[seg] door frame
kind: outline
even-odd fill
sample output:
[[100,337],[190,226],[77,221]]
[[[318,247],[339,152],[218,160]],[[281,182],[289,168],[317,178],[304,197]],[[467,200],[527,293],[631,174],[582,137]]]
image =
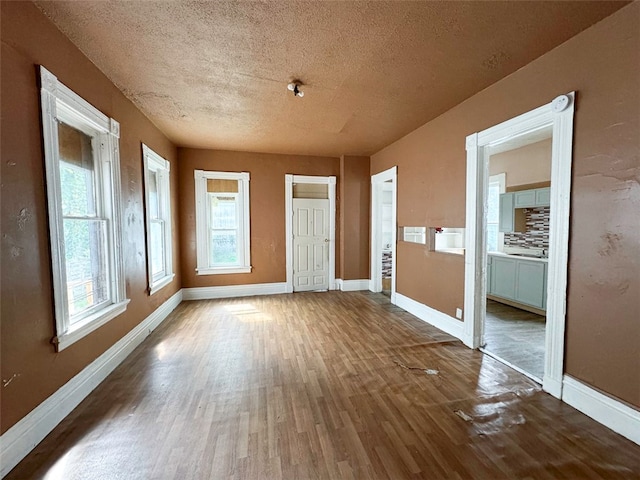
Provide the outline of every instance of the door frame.
[[396,271],[397,215],[397,165],[382,172],[371,176],[371,216],[370,273],[369,290],[373,292],[382,292],[382,250],[381,246],[382,230],[382,188],[384,183],[390,181],[392,185],[392,240],[391,244],[392,254],[391,302],[396,305]]
[[288,293],[293,293],[293,189],[293,183],[322,184],[328,185],[329,212],[329,290],[336,290],[335,271],[335,254],[336,240],[335,236],[336,208],[336,176],[307,176],[301,175],[285,174],[285,232],[286,254],[286,284],[285,291]]
[[486,314],[486,265],[487,257],[486,234],[486,220],[489,149],[506,141],[552,126],[553,130],[552,144],[550,210],[550,244],[548,260],[547,304],[547,318],[545,338],[545,365],[542,388],[556,398],[561,398],[564,363],[564,346],[569,238],[569,227],[573,126],[575,91],[555,98],[552,102],[480,132],[469,135],[466,139],[467,161],[466,208],[466,234],[464,316],[464,343],[472,348],[480,348],[483,338],[483,320]]

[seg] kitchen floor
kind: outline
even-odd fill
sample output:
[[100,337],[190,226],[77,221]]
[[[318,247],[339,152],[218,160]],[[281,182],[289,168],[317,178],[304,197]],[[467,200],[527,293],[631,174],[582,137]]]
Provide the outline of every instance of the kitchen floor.
[[546,321],[545,317],[487,299],[487,305],[484,337],[485,341],[484,350],[502,359],[519,368],[540,380],[544,377],[544,368],[545,327]]

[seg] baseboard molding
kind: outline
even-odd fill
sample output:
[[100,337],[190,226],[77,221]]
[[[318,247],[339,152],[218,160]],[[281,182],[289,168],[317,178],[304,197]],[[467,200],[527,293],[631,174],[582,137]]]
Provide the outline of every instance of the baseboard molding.
[[569,376],[565,375],[563,381],[563,389],[562,400],[573,407],[619,434],[640,445],[640,412],[588,386]]
[[337,289],[341,291],[360,291],[369,290],[369,286],[370,280],[368,279],[348,280],[336,279]]
[[166,301],[126,335],[18,422],[0,437],[0,449],[1,455],[0,478],[7,474],[37,445],[83,400],[159,325],[164,321],[167,317],[182,301],[182,289]]
[[548,375],[544,375],[542,384],[543,390],[558,399],[562,399],[563,382],[556,379]]
[[286,293],[287,282],[280,283],[272,283],[252,284],[210,287],[183,288],[183,300],[187,301],[237,297],[265,295],[282,294]]
[[396,293],[395,303],[398,307],[402,308],[420,319],[461,340],[464,340],[464,323],[439,311],[427,306],[399,293]]

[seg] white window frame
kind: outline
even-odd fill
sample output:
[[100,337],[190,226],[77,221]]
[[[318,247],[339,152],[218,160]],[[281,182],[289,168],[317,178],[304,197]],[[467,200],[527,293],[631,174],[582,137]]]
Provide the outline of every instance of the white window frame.
[[[499,189],[499,194],[504,194],[506,191],[506,172],[502,172],[497,174],[489,176],[488,188],[492,185],[498,184]],[[498,252],[502,252],[504,249],[504,232],[500,232],[498,227],[497,246]],[[498,211],[498,216],[499,218],[500,211]],[[499,227],[499,219],[497,223]],[[487,227],[489,224],[487,220]]]
[[[170,182],[170,163],[146,145],[142,143],[144,169],[147,251],[148,281],[149,295],[152,295],[170,283],[174,278],[172,254],[172,228]],[[155,219],[151,218],[150,199],[149,193],[151,173],[155,173],[158,199],[158,216],[157,221],[163,222],[163,250],[162,255],[165,267],[163,271],[154,276],[152,269],[153,245],[151,234],[151,225]]]
[[[198,275],[245,273],[250,273],[252,269],[250,258],[250,220],[249,197],[249,186],[250,176],[248,172],[225,172],[194,170],[195,183],[196,217],[196,239],[197,261],[196,271]],[[237,194],[239,215],[238,220],[238,240],[241,244],[239,248],[240,257],[237,265],[227,266],[213,266],[209,265],[210,254],[209,250],[210,246],[209,236],[210,228],[209,221],[210,217],[209,204],[211,196],[207,190],[207,183],[209,179],[232,180],[238,181],[238,190]]]
[[[56,330],[56,334],[52,341],[59,352],[87,335],[125,311],[129,301],[126,297],[124,265],[122,253],[121,200],[119,158],[119,123],[105,115],[61,83],[51,72],[40,66],[42,118],[50,237]],[[91,136],[93,145],[100,147],[94,149],[97,200],[101,207],[101,216],[107,220],[106,235],[107,271],[109,294],[108,300],[95,309],[90,309],[71,323],[68,302],[62,205],[58,127],[60,121]]]

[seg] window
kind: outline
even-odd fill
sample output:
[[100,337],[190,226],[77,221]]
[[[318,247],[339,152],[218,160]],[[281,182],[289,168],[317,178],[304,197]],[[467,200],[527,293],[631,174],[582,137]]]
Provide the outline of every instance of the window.
[[153,294],[171,282],[174,277],[172,259],[171,199],[170,194],[170,163],[143,144],[143,158],[145,178],[147,248],[147,255],[149,286],[149,295]]
[[197,254],[197,271],[199,275],[232,273],[247,273],[251,272],[250,259],[249,198],[249,173],[216,172],[195,170]]
[[502,251],[504,246],[504,233],[499,232],[499,221],[500,209],[499,205],[500,199],[500,194],[505,193],[506,173],[501,173],[489,177],[488,196],[487,219],[487,251]]
[[58,81],[52,73],[41,67],[41,95],[46,177],[56,325],[56,335],[53,340],[60,351],[126,310],[128,301],[125,297],[124,271],[121,249],[120,196],[120,179],[118,145],[119,124],[96,109]]

